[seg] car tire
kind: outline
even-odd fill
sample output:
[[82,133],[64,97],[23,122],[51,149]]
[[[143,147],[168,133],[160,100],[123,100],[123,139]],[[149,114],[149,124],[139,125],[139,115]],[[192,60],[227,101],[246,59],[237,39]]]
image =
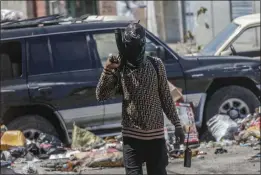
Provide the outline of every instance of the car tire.
[[206,124],[208,120],[212,118],[214,115],[218,114],[220,106],[222,105],[222,103],[229,99],[235,98],[244,101],[247,105],[251,113],[254,112],[256,107],[260,106],[260,103],[258,99],[255,94],[248,89],[244,88],[245,87],[236,86],[232,85],[234,86],[230,86],[224,87],[218,90],[211,96],[206,105],[205,112],[204,132],[201,136],[201,139],[206,141],[213,140],[214,138],[207,130]]
[[16,118],[7,125],[8,130],[19,130],[23,132],[26,138],[31,139],[29,140],[37,139],[37,138],[41,132],[44,133],[52,135],[58,137],[57,131],[56,130],[52,124],[49,121],[42,117],[38,115],[24,115],[26,116],[21,116],[17,118]]

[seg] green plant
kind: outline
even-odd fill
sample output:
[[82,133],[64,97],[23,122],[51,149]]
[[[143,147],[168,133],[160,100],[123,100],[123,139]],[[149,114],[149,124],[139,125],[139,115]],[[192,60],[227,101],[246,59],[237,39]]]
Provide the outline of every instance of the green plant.
[[198,45],[200,46],[197,46],[197,51],[200,51],[202,49],[202,45]]
[[[191,46],[193,41],[194,41],[195,37],[189,29],[185,34],[184,39],[185,43],[186,42],[190,41],[191,42]],[[197,10],[197,21],[199,17],[199,16],[205,14],[207,14],[205,13],[209,10],[208,9],[202,6],[198,9],[200,10]],[[210,27],[208,23],[206,22],[205,21],[204,25],[206,29],[209,29]],[[201,45],[199,46],[197,46],[197,51],[199,51],[204,47]],[[189,52],[192,53],[191,49],[190,48]]]
[[207,9],[206,8],[201,6],[199,10],[197,12],[197,16],[198,18],[201,14],[205,14],[207,11]]

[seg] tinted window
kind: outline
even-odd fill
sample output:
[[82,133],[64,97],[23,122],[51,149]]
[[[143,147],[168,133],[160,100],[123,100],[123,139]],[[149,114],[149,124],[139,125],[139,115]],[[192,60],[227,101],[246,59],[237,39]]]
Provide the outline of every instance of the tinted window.
[[86,40],[86,36],[83,34],[67,34],[65,35],[60,35],[50,36],[51,47],[52,49],[52,53],[54,61],[55,72],[68,71],[79,70],[91,68],[91,61],[89,60],[87,43]]
[[96,45],[97,49],[102,65],[104,66],[106,62],[108,55],[111,53],[115,55],[119,54],[118,53],[118,51],[115,38],[115,34],[113,33],[104,33],[100,34],[94,34],[93,37],[96,42]]
[[29,66],[29,72],[31,75],[48,73],[52,72],[52,69],[50,56],[48,46],[48,38],[46,37],[39,37],[35,38],[29,39],[29,53],[30,57]]
[[14,79],[22,76],[22,56],[23,58],[22,51],[22,44],[18,41],[10,41],[12,42],[7,42],[1,43],[0,50],[0,79],[1,81]]

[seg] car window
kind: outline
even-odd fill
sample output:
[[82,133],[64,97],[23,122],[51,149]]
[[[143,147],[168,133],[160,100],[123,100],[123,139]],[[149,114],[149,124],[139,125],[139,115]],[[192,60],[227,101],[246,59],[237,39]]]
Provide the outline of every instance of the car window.
[[236,51],[238,51],[242,50],[242,51],[255,49],[259,49],[260,47],[260,26],[256,26],[258,27],[253,27],[246,30],[238,36],[236,40],[234,41],[232,45],[233,45]]
[[43,74],[47,73],[51,73],[53,69],[51,63],[50,55],[48,47],[48,38],[46,37],[38,37],[34,38],[28,39],[29,45],[29,68],[29,74],[32,75]]
[[217,51],[227,40],[238,28],[240,26],[232,22],[224,28],[221,32],[217,34],[213,40],[212,40],[206,45],[204,47],[200,52],[201,55],[214,55]]
[[81,34],[68,34],[49,36],[50,40],[51,46],[54,65],[54,72],[71,71],[77,70],[81,70],[91,68],[91,61],[88,52],[86,37],[84,33],[79,33]]
[[22,51],[22,43],[19,41],[7,41],[9,42],[5,42],[1,43],[0,50],[0,80],[2,81],[6,80],[10,80],[14,79],[19,78],[22,76],[22,60],[23,56]]
[[99,55],[99,57],[103,66],[105,65],[107,58],[110,53],[114,55],[117,55],[118,53],[118,51],[115,38],[115,34],[113,33],[100,33],[96,34],[93,34],[93,37],[96,42],[97,51]]
[[[96,42],[96,45],[97,49],[102,65],[104,66],[106,62],[108,55],[111,53],[115,55],[119,54],[118,53],[118,51],[115,38],[115,35],[112,31],[111,33],[101,33],[93,34],[93,37]],[[152,56],[156,56],[156,46],[152,41],[147,38],[146,39],[146,49],[145,54],[148,55]]]

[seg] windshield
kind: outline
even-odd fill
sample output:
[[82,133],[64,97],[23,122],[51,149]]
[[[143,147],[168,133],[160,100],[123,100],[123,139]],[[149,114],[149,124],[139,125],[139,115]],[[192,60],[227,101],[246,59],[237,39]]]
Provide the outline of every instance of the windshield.
[[214,55],[216,52],[223,44],[234,32],[234,31],[240,26],[234,23],[230,23],[227,27],[220,32],[217,36],[206,45],[200,53],[200,54],[205,55]]

